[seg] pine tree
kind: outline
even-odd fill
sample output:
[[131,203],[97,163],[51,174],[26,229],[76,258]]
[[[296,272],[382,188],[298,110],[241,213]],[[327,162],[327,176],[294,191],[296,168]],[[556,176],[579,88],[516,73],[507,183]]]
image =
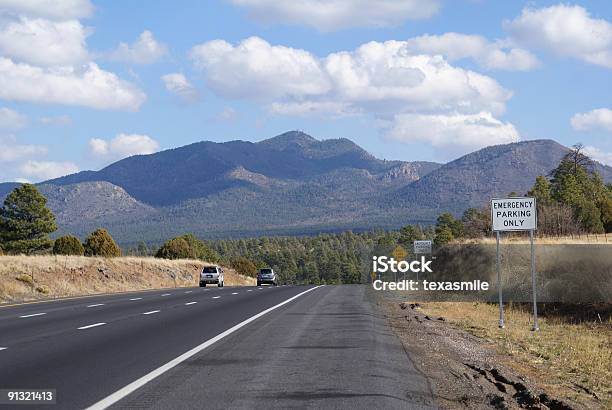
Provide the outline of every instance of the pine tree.
[[121,256],[121,250],[115,242],[111,235],[104,229],[100,228],[90,234],[86,239],[84,246],[86,256],[116,257]]
[[46,207],[47,200],[34,185],[24,184],[11,192],[6,198],[3,206],[0,210],[0,240],[5,251],[12,253],[21,253],[30,254],[47,250],[53,245],[48,235],[58,229],[52,211]]

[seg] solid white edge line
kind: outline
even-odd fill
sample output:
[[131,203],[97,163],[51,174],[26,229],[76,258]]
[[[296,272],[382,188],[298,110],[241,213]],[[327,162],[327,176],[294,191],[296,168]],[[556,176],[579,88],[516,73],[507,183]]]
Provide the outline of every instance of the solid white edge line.
[[143,315],[148,315],[160,312],[160,310],[153,310],[155,311],[144,312]]
[[85,410],[103,410],[116,403],[144,385],[193,356],[215,343],[235,332],[241,328],[272,311],[298,298],[303,295],[316,289],[322,286],[316,286],[298,294],[251,317],[197,346],[140,378],[120,389],[103,399],[90,406]]
[[93,324],[84,326],[77,328],[77,330],[83,330],[95,327],[101,326],[107,324],[103,322],[101,322]]
[[19,316],[21,318],[26,318],[38,316],[45,315],[47,314],[44,312],[42,312],[40,313],[31,314]]
[[190,305],[198,303],[194,301],[190,302],[185,303],[185,305]]
[[100,304],[96,304],[88,305],[87,308],[90,308],[99,306],[103,306],[105,304],[103,303],[98,303]]

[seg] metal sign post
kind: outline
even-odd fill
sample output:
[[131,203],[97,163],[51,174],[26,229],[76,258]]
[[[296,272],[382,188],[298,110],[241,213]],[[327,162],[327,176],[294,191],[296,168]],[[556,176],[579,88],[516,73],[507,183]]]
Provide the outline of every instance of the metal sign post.
[[499,248],[500,246],[500,233],[499,230],[496,234],[496,245],[497,250],[496,255],[497,284],[498,289],[499,301],[499,328],[505,328],[504,318],[503,303],[502,288],[501,279],[500,256]]
[[534,232],[537,228],[537,212],[536,199],[527,197],[516,197],[512,198],[491,199],[491,208],[492,230],[496,232],[497,246],[496,264],[500,312],[499,327],[503,329],[505,325],[504,321],[500,261],[500,232],[509,231],[529,231],[530,237],[533,307],[534,325],[532,330],[536,331],[539,330],[537,319],[536,273],[535,268]]

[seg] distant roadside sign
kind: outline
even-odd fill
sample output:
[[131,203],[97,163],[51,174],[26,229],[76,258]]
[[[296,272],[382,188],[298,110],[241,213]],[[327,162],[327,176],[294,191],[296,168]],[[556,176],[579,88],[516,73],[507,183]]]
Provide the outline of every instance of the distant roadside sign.
[[491,206],[492,228],[493,232],[514,231],[531,231],[537,229],[537,216],[536,199],[528,197],[513,197],[515,198],[491,199]]
[[432,241],[430,240],[417,240],[419,241],[414,241],[414,253],[417,254],[431,254],[432,252]]

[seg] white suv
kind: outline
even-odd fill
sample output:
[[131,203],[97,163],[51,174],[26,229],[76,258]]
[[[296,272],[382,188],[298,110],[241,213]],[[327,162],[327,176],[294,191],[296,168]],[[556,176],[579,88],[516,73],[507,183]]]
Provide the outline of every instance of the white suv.
[[224,273],[223,269],[218,266],[204,266],[200,274],[200,278],[199,283],[200,287],[206,287],[207,284],[217,284],[219,288],[224,286]]

